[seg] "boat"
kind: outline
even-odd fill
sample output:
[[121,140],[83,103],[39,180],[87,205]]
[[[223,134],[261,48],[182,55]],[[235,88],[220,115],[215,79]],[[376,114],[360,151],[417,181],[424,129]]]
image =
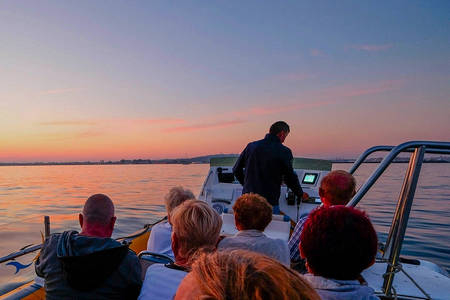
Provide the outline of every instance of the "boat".
[[[386,241],[380,245],[379,254],[374,265],[364,271],[362,275],[367,283],[381,299],[402,299],[406,300],[419,299],[450,299],[450,278],[447,272],[434,263],[424,260],[405,258],[400,255],[417,184],[425,153],[450,155],[450,142],[410,141],[396,146],[375,146],[362,153],[349,170],[352,175],[371,154],[381,151],[389,152],[359,189],[348,205],[354,207],[360,202],[382,174],[400,153],[409,152],[411,154],[394,215]],[[321,204],[318,189],[320,179],[331,171],[332,165],[330,161],[304,158],[294,158],[293,167],[300,180],[303,190],[309,194],[310,198],[306,200],[296,199],[292,192],[286,186],[282,186],[279,202],[282,215],[275,218],[265,231],[268,236],[287,239],[297,220]],[[231,170],[237,157],[215,157],[210,160],[210,168],[201,189],[198,199],[206,202],[220,213],[224,221],[221,234],[227,235],[235,233],[234,219],[231,213],[233,202],[242,194],[242,187],[234,178]],[[130,243],[130,247],[142,261],[148,263],[164,261],[170,258],[146,251],[147,242],[152,226],[161,221],[151,224],[146,224],[142,230],[128,236],[117,239]],[[44,282],[42,278],[36,277],[35,279],[22,285],[0,297],[0,299],[45,299]],[[0,263],[11,262],[16,258],[39,250],[42,245],[34,245],[20,250],[0,259]],[[45,234],[49,234],[48,221]]]

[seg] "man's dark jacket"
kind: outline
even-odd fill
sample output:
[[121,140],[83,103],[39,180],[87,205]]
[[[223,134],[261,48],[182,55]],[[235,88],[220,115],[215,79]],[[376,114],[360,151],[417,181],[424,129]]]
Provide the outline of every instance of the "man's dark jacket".
[[271,205],[279,205],[280,189],[283,178],[286,185],[300,198],[303,194],[297,175],[294,171],[292,165],[293,158],[291,150],[282,144],[277,136],[271,134],[267,134],[264,139],[249,143],[239,157],[233,168],[234,175],[243,186],[243,193],[257,193],[266,198]]
[[83,236],[74,231],[67,231],[60,234],[52,234],[45,242],[35,266],[36,273],[45,279],[46,299],[136,299],[139,294],[142,283],[141,278],[141,266],[135,253],[128,249],[128,247],[110,238],[103,238]]

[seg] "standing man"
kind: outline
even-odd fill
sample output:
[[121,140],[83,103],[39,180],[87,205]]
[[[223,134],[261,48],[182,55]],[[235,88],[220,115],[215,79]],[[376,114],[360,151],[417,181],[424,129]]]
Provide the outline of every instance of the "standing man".
[[243,193],[256,193],[264,197],[273,207],[273,212],[279,215],[279,205],[280,189],[283,179],[286,184],[294,193],[298,197],[308,198],[309,197],[301,188],[297,175],[294,171],[292,166],[293,156],[291,150],[282,144],[285,140],[290,131],[289,126],[285,121],[278,121],[271,126],[268,134],[261,140],[249,143],[239,157],[233,168],[234,175],[243,186]]

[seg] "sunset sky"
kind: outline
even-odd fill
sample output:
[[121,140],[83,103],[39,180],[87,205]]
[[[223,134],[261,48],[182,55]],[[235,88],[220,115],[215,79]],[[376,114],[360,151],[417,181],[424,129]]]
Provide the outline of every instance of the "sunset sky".
[[262,138],[273,121],[284,120],[291,125],[291,133],[285,142],[296,156],[330,158],[356,156],[366,148],[378,144],[397,144],[409,140],[450,140],[450,1],[18,1],[0,1],[0,162],[58,161],[188,157],[219,153],[239,153],[249,141]]

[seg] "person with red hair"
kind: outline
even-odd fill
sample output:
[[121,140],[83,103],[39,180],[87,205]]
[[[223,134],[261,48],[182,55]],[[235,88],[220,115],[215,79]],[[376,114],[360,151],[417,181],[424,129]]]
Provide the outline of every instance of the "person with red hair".
[[[342,205],[346,205],[351,199],[354,196],[356,187],[356,180],[351,174],[343,170],[334,170],[326,175],[321,181],[319,189],[319,195],[323,206]],[[289,240],[288,245],[290,252],[290,259],[296,264],[300,259],[299,246],[301,234],[305,223],[309,215],[304,215],[299,219]],[[296,265],[301,269],[297,271],[304,272],[303,261]]]
[[321,207],[313,211],[306,222],[301,235],[301,242],[299,246],[301,255],[306,261],[306,265],[308,272],[305,277],[316,290],[323,300],[358,299],[365,299],[369,300],[380,299],[374,295],[374,290],[361,282],[365,282],[360,273],[374,263],[377,250],[377,235],[371,222],[365,213],[355,208],[338,205],[339,206]]

